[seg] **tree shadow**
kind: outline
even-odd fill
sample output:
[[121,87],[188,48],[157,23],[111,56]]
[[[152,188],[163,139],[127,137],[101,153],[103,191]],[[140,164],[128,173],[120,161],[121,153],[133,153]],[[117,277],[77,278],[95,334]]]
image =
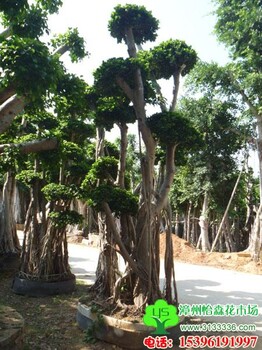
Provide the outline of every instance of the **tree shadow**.
[[[248,309],[247,310],[247,314],[242,316],[237,316],[193,315],[201,317],[206,321],[211,321],[217,323],[231,323],[251,325],[255,325],[257,329],[255,334],[262,336],[262,293],[256,292],[247,292],[235,290],[222,291],[220,290],[211,290],[215,287],[221,286],[221,283],[203,279],[190,279],[188,280],[177,280],[176,282],[178,293],[178,299],[180,304],[186,304],[190,306],[197,304],[210,304],[211,306],[220,305],[224,306],[229,305],[242,305],[247,308],[250,305],[258,305],[259,311],[259,315],[255,317],[249,314]],[[164,279],[161,279],[161,286],[164,286]]]

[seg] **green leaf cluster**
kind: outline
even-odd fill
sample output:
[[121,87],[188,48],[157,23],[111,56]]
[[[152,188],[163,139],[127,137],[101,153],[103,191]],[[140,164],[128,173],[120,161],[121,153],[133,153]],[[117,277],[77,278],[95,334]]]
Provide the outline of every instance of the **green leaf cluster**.
[[229,46],[235,59],[239,57],[250,60],[258,67],[262,66],[262,0],[216,0],[215,3],[217,6],[215,12],[217,16],[217,22],[215,28],[219,40]]
[[41,95],[51,88],[54,87],[61,72],[61,66],[55,58],[51,56],[46,46],[42,43],[33,39],[27,38],[20,38],[16,36],[12,36],[9,40],[0,41],[0,65],[3,71],[4,75],[2,82],[2,86],[13,84],[16,86],[17,92],[26,96],[30,95],[32,97]]
[[20,171],[20,173],[16,175],[16,179],[23,184],[28,188],[30,188],[35,182],[36,181],[41,180],[43,179],[43,175],[41,172],[37,172],[33,170],[27,169],[29,170],[24,170]]
[[117,58],[112,58],[105,61],[102,64],[94,73],[95,83],[95,87],[100,93],[100,91],[104,94],[111,96],[118,95],[123,96],[123,92],[117,84],[115,79],[119,78],[123,79],[131,88],[135,87],[134,79],[134,75],[138,68],[143,69],[141,63],[138,59],[129,58],[125,59],[121,57]]
[[[148,60],[149,68],[153,75],[157,79],[162,79],[160,78],[168,79],[172,76],[176,75],[181,69],[183,67],[181,74],[184,76],[189,73],[196,63],[197,61],[197,55],[194,49],[183,41],[179,40],[173,40],[172,39],[163,42],[156,46],[148,52],[146,54],[145,58]],[[143,53],[140,53],[141,57],[143,57]]]
[[48,216],[51,220],[54,227],[61,229],[66,227],[68,225],[74,225],[81,224],[83,221],[83,216],[78,213],[78,212],[71,210],[66,210],[64,211],[58,212],[56,211],[50,212]]
[[88,53],[85,49],[85,43],[83,38],[79,36],[79,33],[77,28],[69,28],[67,32],[65,34],[61,34],[57,36],[53,39],[51,41],[54,48],[58,48],[64,46],[71,50],[69,54],[72,61],[73,62],[77,62],[85,57]]
[[108,25],[109,30],[112,37],[116,38],[119,43],[126,40],[126,33],[128,29],[132,28],[135,42],[137,44],[141,44],[149,41],[154,42],[157,36],[156,33],[159,27],[159,21],[153,16],[151,12],[147,10],[144,6],[140,6],[131,4],[124,5],[126,6],[118,5],[115,7]]
[[91,168],[83,183],[84,188],[86,186],[95,185],[99,179],[101,181],[106,181],[112,182],[112,179],[115,180],[117,176],[118,162],[116,158],[107,156],[103,156],[105,157],[98,158],[98,160],[93,163]]
[[76,186],[72,184],[68,186],[60,184],[54,183],[50,183],[48,184],[42,188],[42,191],[45,197],[48,201],[57,201],[61,200],[65,201],[70,200],[76,197],[78,193],[78,190]]
[[89,195],[88,204],[95,208],[99,211],[103,211],[103,203],[107,202],[112,212],[113,212],[118,216],[125,214],[135,216],[138,210],[138,198],[130,192],[124,189],[105,184],[103,184],[90,191],[89,190]]
[[58,12],[60,7],[62,6],[63,2],[63,0],[37,0],[37,3],[40,4],[41,4],[42,8],[49,12],[51,14]]
[[89,110],[88,106],[87,97],[86,98],[88,86],[86,82],[82,79],[72,74],[64,73],[60,78],[57,83],[55,94],[53,98],[55,105],[55,112],[60,116],[58,117],[64,116],[63,117],[72,115],[77,116],[84,118],[87,114]]
[[19,13],[14,17],[7,16],[3,16],[3,24],[6,28],[11,27],[12,34],[20,37],[36,39],[43,35],[44,33],[48,33],[47,16],[46,12],[41,8],[37,6],[32,5],[31,7]]
[[126,100],[118,99],[111,97],[105,97],[99,99],[97,109],[95,116],[95,122],[97,126],[103,126],[106,130],[110,131],[113,127],[115,123],[134,123],[136,119],[134,108],[131,106],[129,106]]
[[5,172],[10,170],[14,170],[16,168],[17,162],[19,162],[21,160],[22,156],[21,156],[19,147],[5,147],[4,150],[1,155],[0,160],[0,171]]
[[26,9],[27,7],[28,9],[28,1],[26,0],[1,0],[0,5],[0,12],[2,12],[11,19],[17,17],[21,11]]
[[164,112],[156,113],[147,119],[147,123],[155,138],[159,140],[161,144],[168,145],[175,145],[182,144],[188,147],[194,147],[199,140],[199,136],[196,130],[192,126],[189,120],[179,111],[173,112]]

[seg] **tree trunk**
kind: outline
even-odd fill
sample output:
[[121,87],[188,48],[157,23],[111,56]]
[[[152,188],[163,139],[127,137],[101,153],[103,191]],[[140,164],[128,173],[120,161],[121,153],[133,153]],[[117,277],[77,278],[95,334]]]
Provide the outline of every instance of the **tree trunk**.
[[127,138],[127,134],[128,128],[126,124],[127,123],[119,123],[120,135],[121,135],[120,142],[120,157],[118,167],[118,173],[116,182],[119,186],[121,188],[125,188],[125,177],[126,165],[127,147],[128,143]]
[[186,221],[185,219],[186,225],[185,239],[189,242],[190,240],[191,222],[191,213],[192,207],[192,203],[190,200],[188,207],[187,213],[186,216]]
[[115,294],[115,290],[114,290],[117,279],[120,274],[118,268],[118,261],[116,251],[116,245],[113,237],[111,224],[109,222],[105,214],[99,212],[98,216],[100,251],[96,273],[96,279],[95,283],[91,288],[104,298],[107,298]]
[[227,252],[235,252],[236,250],[236,246],[232,236],[230,224],[228,214],[225,220],[224,227],[224,232],[223,230],[225,240],[225,244],[227,249]]
[[257,118],[257,127],[258,133],[257,142],[257,146],[259,165],[259,173],[260,195],[260,204],[259,209],[257,213],[255,221],[254,228],[252,231],[250,239],[250,243],[248,249],[251,252],[253,259],[257,261],[260,258],[262,246],[262,213],[261,215],[262,207],[262,115],[258,113]]
[[0,254],[15,254],[19,253],[21,248],[18,237],[16,231],[16,226],[14,214],[14,202],[15,188],[16,184],[14,175],[10,170],[6,175],[6,180],[3,189],[3,195],[2,202],[0,205]]
[[257,261],[262,258],[261,257],[262,239],[261,233],[262,227],[262,205],[261,203],[257,212],[255,221],[252,232],[250,236],[250,241],[248,249],[248,251],[250,251],[254,260]]
[[210,251],[209,232],[209,226],[208,213],[209,197],[207,192],[205,192],[204,197],[201,215],[199,218],[199,224],[201,231],[200,236],[202,251],[207,252],[205,251]]

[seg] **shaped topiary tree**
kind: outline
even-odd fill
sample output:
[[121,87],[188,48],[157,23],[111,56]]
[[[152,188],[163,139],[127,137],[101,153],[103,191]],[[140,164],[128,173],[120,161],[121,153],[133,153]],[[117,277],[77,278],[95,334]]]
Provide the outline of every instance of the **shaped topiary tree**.
[[[181,114],[175,111],[180,77],[191,69],[196,61],[196,54],[193,49],[182,42],[175,41],[144,54],[138,55],[136,46],[148,41],[155,41],[158,22],[144,6],[130,5],[123,6],[119,5],[114,9],[109,24],[110,34],[120,42],[125,41],[130,58],[113,58],[103,63],[95,72],[95,86],[97,93],[115,101],[116,96],[124,96],[135,111],[135,118],[138,124],[140,143],[140,169],[142,181],[138,189],[139,198],[136,212],[126,212],[121,209],[121,202],[130,203],[126,206],[131,208],[132,198],[127,196],[125,202],[121,196],[123,192],[115,191],[119,187],[126,192],[125,187],[114,178],[106,180],[106,186],[115,194],[96,196],[94,201],[104,213],[106,217],[107,232],[111,232],[109,245],[120,252],[127,265],[125,272],[119,276],[119,272],[114,263],[106,267],[99,262],[101,276],[101,265],[105,268],[112,283],[103,284],[103,279],[92,288],[105,297],[114,295],[114,302],[120,305],[130,304],[142,309],[147,303],[151,303],[160,298],[165,297],[169,303],[177,304],[177,299],[171,246],[167,244],[165,271],[166,269],[166,282],[164,294],[160,289],[159,280],[160,259],[159,254],[159,223],[162,210],[166,203],[175,172],[174,163],[176,148],[184,143],[193,143],[196,134]],[[163,108],[167,113],[163,113],[147,118],[145,104],[157,101],[156,87],[158,79],[171,77],[175,77],[174,98],[171,108],[172,113],[167,112],[168,107]],[[156,148],[159,143],[166,148],[165,175],[159,190],[155,187],[155,170]],[[91,197],[96,193],[101,191],[101,180],[96,182],[97,188],[92,190],[92,184],[86,179],[83,185]],[[104,120],[113,116],[115,124],[119,114],[104,110]],[[159,52],[165,59],[165,64],[160,66]],[[128,217],[127,226],[123,225],[123,214]],[[122,111],[121,118],[126,115]],[[129,241],[124,240],[127,236]],[[122,158],[120,154],[120,163]]]

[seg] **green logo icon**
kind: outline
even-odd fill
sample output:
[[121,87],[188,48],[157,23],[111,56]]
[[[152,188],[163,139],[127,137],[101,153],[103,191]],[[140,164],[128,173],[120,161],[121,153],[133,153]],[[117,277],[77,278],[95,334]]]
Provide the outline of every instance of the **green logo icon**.
[[177,325],[179,322],[179,317],[177,314],[177,308],[173,305],[169,305],[166,301],[162,299],[158,299],[154,305],[150,305],[146,307],[144,316],[143,321],[146,326],[151,326],[157,328],[152,334],[160,335],[166,334],[170,333],[165,329]]

